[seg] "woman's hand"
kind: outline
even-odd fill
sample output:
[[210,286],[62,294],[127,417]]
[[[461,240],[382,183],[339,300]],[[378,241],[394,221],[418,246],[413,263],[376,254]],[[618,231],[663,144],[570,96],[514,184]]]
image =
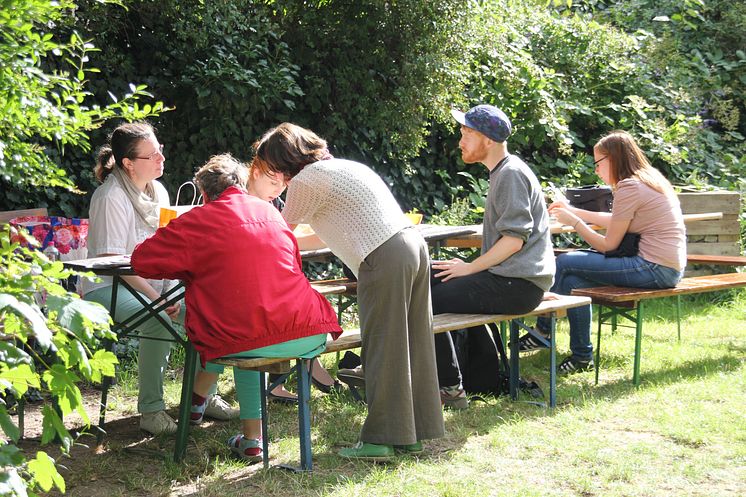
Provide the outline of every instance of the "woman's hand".
[[551,211],[558,208],[561,208],[569,210],[572,209],[572,208],[566,200],[558,200],[553,202],[548,206],[548,211],[552,212]]
[[181,306],[181,302],[176,302],[176,303],[166,308],[165,311],[166,313],[172,321],[175,321],[179,314]]
[[579,217],[568,209],[560,207],[552,209],[551,213],[561,224],[575,227],[575,226],[579,221],[583,221]]
[[466,276],[474,272],[471,264],[459,259],[454,258],[449,260],[441,261],[432,261],[432,269],[441,272],[433,273],[435,277],[444,279],[442,281],[447,281],[453,278]]

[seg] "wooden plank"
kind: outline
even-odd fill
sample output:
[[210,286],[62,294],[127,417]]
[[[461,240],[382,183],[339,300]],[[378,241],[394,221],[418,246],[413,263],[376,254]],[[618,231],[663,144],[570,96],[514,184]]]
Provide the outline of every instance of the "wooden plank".
[[741,250],[740,245],[736,242],[725,242],[721,243],[687,243],[687,252],[706,255],[720,255],[737,256],[741,255]]
[[725,214],[738,214],[740,211],[740,196],[739,192],[725,191],[716,191],[712,192],[690,193],[679,193],[678,197],[681,204],[682,210],[685,214],[719,211]]
[[713,234],[738,235],[740,232],[740,228],[738,219],[736,215],[724,215],[722,219],[718,220],[700,221],[688,223],[686,225],[686,233],[688,236],[695,235],[708,235]]
[[5,211],[0,211],[0,224],[7,223],[11,220],[17,217],[28,216],[47,216],[48,214],[47,208],[31,208],[33,209],[28,209]]
[[[529,313],[517,315],[497,315],[448,313],[434,316],[433,325],[433,332],[438,333],[492,323],[496,323],[522,317],[537,316],[554,312],[562,316],[567,309],[591,304],[591,299],[587,297],[569,296],[558,296],[559,298],[552,300],[545,300],[535,309]],[[332,353],[361,347],[361,337],[358,330],[347,330],[336,340],[328,340],[325,353]],[[288,358],[277,358],[229,359],[223,358],[212,361],[220,364],[234,366],[244,369],[253,369],[262,368],[272,364],[292,360]]]
[[221,365],[238,367],[241,369],[260,371],[270,373],[285,373],[291,369],[290,362],[293,358],[221,358],[210,361]]
[[356,292],[357,282],[345,278],[340,279],[330,280],[312,281],[310,286],[323,295],[341,294],[350,295],[354,295]]
[[[724,265],[729,266],[746,266],[746,256],[737,255],[733,256],[729,255],[695,254],[689,253],[687,255],[687,264],[694,264]],[[556,256],[571,252],[577,249],[564,249],[554,248],[555,257]]]
[[459,248],[481,248],[481,237],[471,235],[468,239],[454,238],[448,239],[443,242],[442,246],[446,247]]
[[726,265],[733,266],[746,266],[746,256],[709,255],[701,254],[687,254],[687,262],[692,264]]
[[723,274],[692,277],[683,279],[674,289],[644,289],[608,286],[572,290],[572,295],[591,297],[594,302],[633,302],[641,300],[679,295],[711,292],[733,288],[746,287],[746,273],[729,273]]
[[685,224],[698,222],[707,221],[719,220],[723,218],[723,213],[719,211],[715,212],[710,212],[683,214],[682,215],[683,220]]

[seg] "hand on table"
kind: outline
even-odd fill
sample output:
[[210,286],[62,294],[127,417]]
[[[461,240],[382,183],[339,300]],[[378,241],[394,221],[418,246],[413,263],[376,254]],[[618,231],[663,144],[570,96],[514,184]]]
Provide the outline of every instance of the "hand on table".
[[542,299],[543,301],[554,300],[558,300],[562,297],[558,294],[553,292],[547,291],[545,291]]
[[432,267],[435,277],[444,279],[442,281],[447,281],[453,278],[465,276],[473,273],[472,266],[471,264],[459,259],[454,258],[449,260],[441,261],[432,261]]

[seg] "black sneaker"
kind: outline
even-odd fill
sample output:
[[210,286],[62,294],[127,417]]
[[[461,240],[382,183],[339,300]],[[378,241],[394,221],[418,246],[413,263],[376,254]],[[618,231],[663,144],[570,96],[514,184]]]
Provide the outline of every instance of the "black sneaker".
[[586,361],[580,360],[572,356],[568,356],[558,367],[558,373],[562,375],[571,374],[580,372],[587,371],[594,369],[594,363],[593,359]]
[[519,352],[526,352],[549,348],[549,343],[550,337],[546,336],[542,333],[534,329],[538,333],[543,337],[546,342],[542,342],[535,336],[528,333],[524,334],[519,340]]

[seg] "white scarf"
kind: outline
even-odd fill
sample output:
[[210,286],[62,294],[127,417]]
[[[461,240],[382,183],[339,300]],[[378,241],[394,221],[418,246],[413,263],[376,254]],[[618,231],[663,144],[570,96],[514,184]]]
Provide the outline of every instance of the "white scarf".
[[145,223],[154,229],[158,228],[160,212],[160,205],[153,182],[153,181],[148,182],[144,192],[139,190],[126,172],[120,167],[115,166],[112,172],[130,200],[136,212]]

